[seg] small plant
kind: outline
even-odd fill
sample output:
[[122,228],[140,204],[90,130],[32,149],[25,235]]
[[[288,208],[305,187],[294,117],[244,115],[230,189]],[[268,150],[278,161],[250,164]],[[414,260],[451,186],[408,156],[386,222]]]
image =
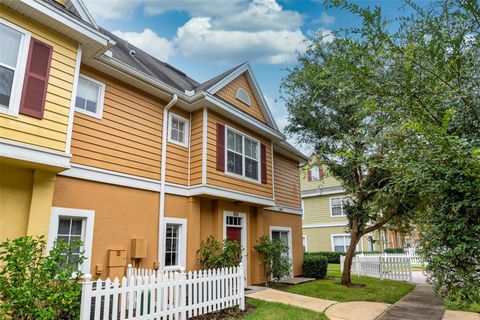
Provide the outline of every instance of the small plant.
[[67,320],[79,318],[81,287],[78,283],[82,275],[77,269],[77,265],[82,263],[84,259],[83,254],[78,254],[81,243],[68,245],[61,241],[55,244],[54,248],[46,255],[46,242],[43,236],[36,238],[28,236],[0,243],[0,319],[13,319],[30,320],[37,319],[48,320],[63,319]]
[[242,252],[243,250],[240,246],[237,241],[228,240],[224,240],[223,243],[216,240],[213,236],[209,236],[206,241],[202,241],[199,250],[196,252],[199,257],[199,261],[203,269],[209,269],[229,267],[235,267],[239,265],[242,260]]
[[323,278],[326,276],[328,265],[328,261],[327,257],[320,255],[313,255],[304,257],[302,267],[304,276],[310,278],[317,278],[315,279]]
[[288,247],[281,241],[276,239],[272,240],[266,236],[262,236],[254,247],[259,254],[262,261],[264,265],[265,285],[268,286],[268,279],[271,278],[278,282],[280,281],[280,279],[290,274],[291,264],[290,259],[285,255],[288,251]]

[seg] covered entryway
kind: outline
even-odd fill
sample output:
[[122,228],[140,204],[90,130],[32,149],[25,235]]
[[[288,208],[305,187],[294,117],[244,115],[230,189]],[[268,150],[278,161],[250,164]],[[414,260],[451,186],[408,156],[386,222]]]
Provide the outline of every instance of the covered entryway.
[[[246,226],[247,226],[246,220],[247,218],[245,213],[228,211],[225,211],[223,216],[224,234],[224,239],[232,240],[238,242],[243,250],[243,254],[242,261],[244,265],[245,271],[248,270],[247,265],[247,238]],[[247,277],[247,272],[245,272],[245,276]]]

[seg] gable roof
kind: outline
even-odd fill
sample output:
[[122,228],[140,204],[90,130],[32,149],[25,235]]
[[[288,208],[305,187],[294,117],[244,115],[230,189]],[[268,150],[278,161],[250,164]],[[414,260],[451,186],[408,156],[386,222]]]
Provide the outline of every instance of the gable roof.
[[279,131],[278,127],[274,119],[270,109],[261,91],[257,81],[251,68],[249,63],[245,62],[235,67],[220,75],[205,82],[198,87],[202,90],[213,95],[237,78],[241,75],[245,73],[248,81],[253,90],[256,99],[267,121],[267,124],[276,130]]

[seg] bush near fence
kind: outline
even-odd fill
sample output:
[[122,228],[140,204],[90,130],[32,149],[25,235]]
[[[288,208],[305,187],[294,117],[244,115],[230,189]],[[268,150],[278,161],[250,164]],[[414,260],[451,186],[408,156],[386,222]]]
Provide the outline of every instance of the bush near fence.
[[383,251],[386,253],[405,253],[405,249],[403,248],[387,248]]
[[328,261],[326,256],[321,255],[311,255],[309,256],[305,256],[303,262],[302,266],[303,270],[303,275],[304,277],[320,279],[325,277],[327,272],[328,265]]
[[[342,252],[321,251],[317,252],[308,252],[304,253],[304,258],[312,256],[317,256],[319,255],[327,257],[328,263],[336,264],[340,264],[340,257],[346,255],[346,253]],[[370,251],[366,252],[356,252],[355,254],[367,253],[370,254],[379,254],[382,252],[378,251]]]

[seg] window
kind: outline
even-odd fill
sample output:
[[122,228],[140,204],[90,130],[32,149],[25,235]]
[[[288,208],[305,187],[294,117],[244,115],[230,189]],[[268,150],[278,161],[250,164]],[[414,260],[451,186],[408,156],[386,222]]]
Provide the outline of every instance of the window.
[[[89,273],[93,238],[94,216],[94,211],[77,209],[63,208],[52,208],[52,212],[50,222],[48,240],[48,250],[52,249],[56,240],[65,242],[67,244],[72,244],[78,241],[82,241],[82,246],[72,254],[72,260],[66,263],[77,265],[78,269],[84,273]],[[82,251],[85,258],[85,260],[80,266],[78,263],[78,258]]]
[[29,44],[30,40],[30,33],[0,18],[0,37],[2,44],[0,47],[0,112],[17,116],[21,98],[21,94],[28,55]]
[[80,74],[78,81],[77,95],[76,97],[75,104],[76,110],[82,113],[101,119],[103,110],[103,105],[105,86],[104,84],[96,80]]
[[345,216],[344,207],[345,204],[349,201],[350,201],[350,197],[334,197],[330,198],[330,208],[331,216]]
[[305,235],[303,235],[302,238],[303,252],[308,252],[307,249],[308,251],[307,242],[307,236]]
[[165,218],[165,239],[164,264],[165,269],[178,269],[185,266],[186,262],[186,219],[169,218]]
[[231,216],[227,216],[226,219],[226,224],[230,226],[242,226],[242,219],[241,217]]
[[315,181],[320,180],[320,168],[317,166],[313,166],[311,170],[312,174],[312,180]]
[[250,106],[250,99],[248,94],[247,91],[242,88],[239,88],[236,93],[236,98],[246,104]]
[[348,235],[332,235],[332,250],[336,252],[347,252],[350,242],[350,235],[346,234]]
[[237,175],[245,178],[254,180],[258,182],[260,174],[259,157],[259,148],[260,146],[259,142],[238,132],[228,127],[227,131],[227,153],[226,162],[227,160],[226,169],[227,173]]
[[169,136],[168,134],[169,141],[180,145],[185,147],[189,147],[188,146],[189,121],[184,118],[170,112],[170,117],[169,121],[170,125]]
[[305,218],[305,202],[302,198],[301,202],[302,218],[303,221]]
[[[290,227],[275,226],[271,226],[270,229],[270,238],[273,240],[279,240],[283,242],[288,248],[287,252],[282,254],[291,260],[292,260],[292,231]],[[292,272],[292,269],[289,271]]]

